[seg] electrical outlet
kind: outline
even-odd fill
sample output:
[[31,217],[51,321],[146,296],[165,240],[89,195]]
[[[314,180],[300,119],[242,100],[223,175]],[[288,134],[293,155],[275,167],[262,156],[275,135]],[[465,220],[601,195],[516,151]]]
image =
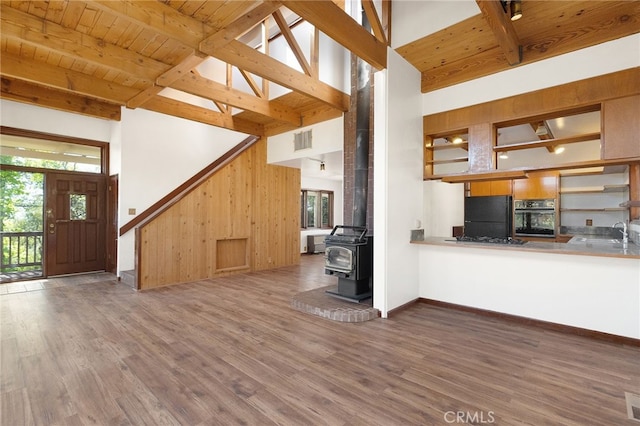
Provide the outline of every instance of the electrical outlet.
[[129,208],[128,210],[128,214],[131,215],[135,215],[136,213],[136,209],[134,208]]

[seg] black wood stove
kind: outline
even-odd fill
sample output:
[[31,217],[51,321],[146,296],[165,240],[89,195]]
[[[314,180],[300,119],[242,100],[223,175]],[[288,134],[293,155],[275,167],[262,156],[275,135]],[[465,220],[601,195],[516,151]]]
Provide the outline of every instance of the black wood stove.
[[[338,284],[337,291],[326,291],[330,295],[351,301],[359,302],[372,296],[371,280],[373,269],[373,240],[371,236],[366,236],[368,230],[363,227],[338,225],[334,227],[331,233],[325,239],[325,274],[338,276]],[[342,228],[342,233],[336,232]]]

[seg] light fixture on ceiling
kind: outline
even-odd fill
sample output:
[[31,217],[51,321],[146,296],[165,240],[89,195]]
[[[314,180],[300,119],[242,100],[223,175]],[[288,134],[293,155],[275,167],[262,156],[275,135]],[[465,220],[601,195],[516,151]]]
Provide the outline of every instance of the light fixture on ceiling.
[[545,123],[543,122],[541,122],[537,127],[535,132],[537,136],[543,136],[548,134],[549,133],[548,128],[547,128]]
[[499,156],[500,159],[507,159],[509,158],[508,153],[507,151],[504,151],[500,153]]
[[320,167],[320,171],[325,171],[325,163],[323,162],[321,162]]
[[522,17],[522,0],[501,0],[500,2],[505,13],[509,13],[511,21],[516,21]]
[[460,144],[464,142],[464,139],[460,136],[455,136],[451,137],[446,137],[445,139],[447,143]]
[[554,151],[555,154],[560,154],[564,152],[565,151],[565,147],[561,146],[556,146],[553,151]]
[[510,3],[510,7],[511,21],[515,21],[520,19],[522,16],[522,4],[521,0],[511,0]]

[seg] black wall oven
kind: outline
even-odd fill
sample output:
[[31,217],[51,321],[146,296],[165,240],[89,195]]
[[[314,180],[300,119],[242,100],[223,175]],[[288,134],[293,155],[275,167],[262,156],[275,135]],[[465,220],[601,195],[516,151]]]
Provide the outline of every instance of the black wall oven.
[[545,199],[541,200],[514,200],[514,227],[516,236],[554,238],[556,231],[556,203],[554,199]]

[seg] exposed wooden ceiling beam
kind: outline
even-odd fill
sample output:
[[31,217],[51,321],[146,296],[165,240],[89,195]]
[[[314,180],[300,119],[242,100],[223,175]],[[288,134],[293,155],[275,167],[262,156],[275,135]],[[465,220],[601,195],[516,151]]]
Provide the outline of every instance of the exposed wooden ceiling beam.
[[240,69],[239,70],[240,74],[241,74],[254,93],[254,94],[260,98],[266,98],[265,94],[250,74],[244,70]]
[[248,134],[259,136],[263,135],[264,129],[262,125],[245,120],[226,114],[214,111],[161,96],[157,96],[148,101],[142,108],[157,112],[187,119]]
[[85,115],[98,118],[111,120],[120,121],[121,117],[121,107],[118,105],[88,98],[83,96],[51,89],[41,86],[7,77],[2,77],[2,98],[33,105]]
[[24,58],[4,52],[0,64],[0,71],[3,77],[7,76],[22,80],[29,81],[64,91],[72,91],[77,94],[82,94],[93,98],[123,105],[139,92],[135,89],[93,77],[86,74],[50,65],[36,60]]
[[[302,112],[302,126],[307,126],[333,119],[341,117],[344,114],[340,111],[327,105],[324,105],[319,108],[315,108],[310,111],[306,111]],[[273,121],[273,122],[264,125],[264,136],[273,136],[288,131],[295,130],[301,126],[294,126],[286,123]]]
[[155,84],[142,91],[128,101],[126,106],[129,108],[135,108],[140,106],[157,94],[165,87],[170,86],[172,83],[188,73],[194,68],[203,62],[206,58],[193,52],[172,68],[161,75],[156,79]]
[[506,58],[509,65],[516,65],[522,63],[522,48],[521,43],[514,29],[509,16],[503,9],[499,0],[476,0],[476,1],[485,19],[493,32],[500,47]]
[[381,42],[348,15],[338,6],[329,0],[303,1],[292,0],[285,3],[288,8],[316,27],[328,36],[377,69],[385,69],[387,65],[387,45]]
[[278,10],[273,13],[274,18],[281,32],[284,37],[305,74],[312,76],[312,71],[311,66],[305,57],[299,45],[281,12]]
[[189,74],[184,76],[172,83],[171,87],[188,93],[238,108],[255,112],[278,120],[287,122],[299,126],[301,123],[301,116],[292,109],[275,101],[269,101],[226,86],[222,84],[204,78],[194,74]]
[[388,44],[387,36],[383,27],[383,25],[374,5],[373,0],[362,0],[362,6],[364,10],[368,20],[370,24],[374,35],[379,41],[383,43]]
[[238,41],[232,39],[225,49],[204,52],[225,62],[232,63],[238,67],[259,76],[328,104],[343,111],[347,111],[349,107],[349,96],[342,92],[322,82],[293,69],[277,60],[261,53]]
[[270,1],[266,1],[249,11],[239,18],[222,29],[202,40],[199,45],[202,52],[207,52],[214,51],[223,47],[231,41],[236,39],[251,29],[280,8],[280,2]]

